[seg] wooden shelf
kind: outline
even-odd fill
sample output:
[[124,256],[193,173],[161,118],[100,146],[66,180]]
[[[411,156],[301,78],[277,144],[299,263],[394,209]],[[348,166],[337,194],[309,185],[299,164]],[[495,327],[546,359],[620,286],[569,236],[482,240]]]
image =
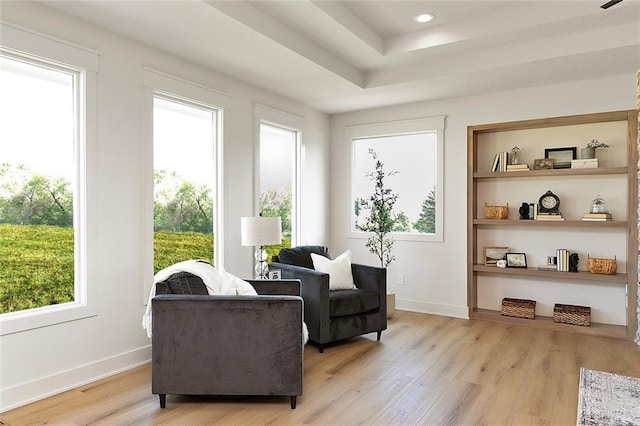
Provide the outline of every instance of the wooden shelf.
[[616,325],[596,323],[592,322],[590,326],[582,326],[567,324],[555,323],[551,317],[541,316],[536,315],[535,319],[530,319],[510,317],[501,315],[500,311],[484,309],[475,309],[470,312],[470,318],[474,319],[496,321],[539,328],[544,329],[561,331],[622,339],[627,339],[628,332],[627,327],[620,325]]
[[535,268],[502,268],[486,266],[479,264],[473,264],[473,271],[476,272],[500,275],[523,276],[528,276],[561,280],[571,280],[597,282],[607,283],[626,284],[629,278],[627,273],[617,273],[613,275],[597,274],[593,274],[587,271],[569,272],[547,271],[542,271]]
[[567,227],[612,228],[625,228],[629,225],[627,221],[594,221],[572,220],[557,221],[543,220],[523,220],[505,219],[501,220],[497,219],[473,219],[473,224],[483,226],[521,226],[525,227],[532,226],[554,226]]
[[621,174],[620,175],[628,174],[628,167],[600,167],[598,168],[574,169],[533,170],[527,171],[501,172],[476,172],[472,175],[474,179],[490,179],[513,178],[549,177],[575,176],[594,175]]
[[[638,230],[636,225],[638,217],[637,142],[638,110],[628,110],[467,126],[467,231],[469,240],[467,248],[467,292],[470,317],[572,332],[628,339],[634,338],[638,323],[636,307],[638,264]],[[626,272],[612,275],[592,274],[587,271],[572,272],[540,271],[535,264],[528,268],[506,268],[488,267],[477,263],[481,258],[482,244],[496,240],[514,241],[525,228],[554,239],[567,238],[567,233],[571,232],[571,244],[577,248],[593,236],[605,241],[611,235],[616,252],[624,250],[626,254],[620,258]],[[594,294],[617,292],[624,288],[628,302],[620,306],[593,300],[594,306],[604,306],[608,312],[626,311],[625,326],[598,324],[586,327],[554,323],[550,317],[537,317],[533,320],[502,316],[499,311],[486,310],[478,306],[479,294],[494,299],[501,295],[487,292],[509,287],[517,279],[519,285],[527,281],[535,288],[530,293],[549,304],[555,297],[555,291],[564,294],[573,287],[562,285],[600,286]],[[548,140],[563,140],[566,132],[580,134],[585,132],[585,125],[611,129],[607,123],[623,122],[626,128],[623,135],[620,123],[615,125],[616,152],[620,155],[610,158],[606,164],[614,167],[493,172],[488,171],[496,152],[502,152],[514,146],[524,146],[529,153],[542,152]],[[544,179],[544,186],[558,184],[566,189],[571,188],[572,195],[580,204],[574,203],[563,221],[519,220],[517,214],[511,219],[483,219],[483,208],[479,202],[503,191],[508,191],[507,201],[515,199],[515,192],[540,185]],[[626,197],[626,213],[618,212],[614,221],[584,221],[576,206],[586,204],[587,197],[579,188],[586,188],[597,182],[601,187],[604,182],[618,198]],[[539,239],[532,239],[528,246],[532,251],[542,247]],[[499,283],[488,278],[502,277]],[[580,266],[587,267],[585,258]]]

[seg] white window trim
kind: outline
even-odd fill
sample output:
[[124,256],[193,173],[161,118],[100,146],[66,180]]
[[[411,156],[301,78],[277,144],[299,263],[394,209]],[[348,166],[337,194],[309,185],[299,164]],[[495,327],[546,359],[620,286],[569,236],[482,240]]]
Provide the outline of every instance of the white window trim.
[[224,268],[224,217],[223,194],[224,182],[223,157],[224,133],[227,126],[228,112],[231,107],[231,98],[222,92],[143,66],[143,126],[142,169],[143,176],[142,195],[143,210],[142,219],[142,229],[143,251],[142,256],[143,278],[143,302],[146,306],[153,281],[154,262],[153,199],[153,100],[156,95],[171,99],[182,100],[192,104],[200,104],[208,108],[217,110],[217,126],[215,154],[216,180],[213,197],[215,210],[214,231],[214,264],[220,268]]
[[75,255],[74,270],[76,300],[72,302],[4,314],[0,315],[0,335],[6,335],[98,315],[97,239],[97,225],[93,219],[97,217],[96,202],[97,187],[96,180],[96,130],[97,76],[99,65],[99,54],[92,50],[58,39],[20,27],[3,23],[0,27],[2,37],[0,50],[5,53],[30,60],[68,69],[78,74],[77,90],[78,114],[78,133],[76,139],[76,163],[78,171],[74,203]]
[[[348,210],[353,208],[353,202],[352,197],[354,192],[353,171],[353,140],[365,138],[431,132],[436,131],[436,197],[437,201],[436,208],[436,230],[435,234],[411,233],[403,233],[393,232],[388,234],[396,240],[401,241],[443,242],[444,238],[444,141],[445,116],[434,117],[351,126],[345,126],[346,154],[350,168],[349,172],[350,186],[347,196],[347,202]],[[351,230],[351,220],[347,220],[347,238],[360,239],[365,239],[369,237],[369,233]],[[350,219],[353,213],[349,210],[347,213]]]
[[260,193],[260,124],[262,123],[289,130],[296,133],[296,141],[294,167],[295,188],[293,190],[292,211],[292,230],[291,247],[298,246],[300,240],[301,196],[301,177],[300,166],[301,162],[302,130],[304,122],[304,117],[283,111],[258,103],[254,103],[254,186],[254,204],[253,209],[254,215],[260,214],[258,210]]

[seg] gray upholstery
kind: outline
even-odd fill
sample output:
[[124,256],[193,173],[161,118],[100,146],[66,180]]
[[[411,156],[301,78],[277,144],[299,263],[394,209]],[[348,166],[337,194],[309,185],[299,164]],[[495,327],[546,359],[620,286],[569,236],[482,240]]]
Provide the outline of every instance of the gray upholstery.
[[[303,394],[303,351],[302,328],[303,301],[300,295],[300,282],[296,280],[266,281],[249,281],[256,289],[258,296],[219,296],[184,294],[170,294],[170,286],[165,282],[156,284],[156,295],[152,300],[152,393],[159,395],[161,408],[165,407],[167,394],[195,395],[269,395],[290,396],[292,409],[296,407],[296,396]],[[198,284],[191,275],[189,286]]]
[[[283,278],[301,280],[301,294],[304,301],[304,318],[309,330],[309,339],[319,347],[320,352],[323,352],[325,344],[377,331],[377,339],[380,340],[381,332],[387,328],[386,303],[386,269],[352,263],[352,273],[357,290],[329,291],[329,275],[304,266],[311,261],[310,253],[317,253],[329,257],[329,250],[322,246],[299,246],[292,249],[282,249],[270,266],[270,270],[280,270]],[[284,261],[296,262],[300,264],[289,264]]]

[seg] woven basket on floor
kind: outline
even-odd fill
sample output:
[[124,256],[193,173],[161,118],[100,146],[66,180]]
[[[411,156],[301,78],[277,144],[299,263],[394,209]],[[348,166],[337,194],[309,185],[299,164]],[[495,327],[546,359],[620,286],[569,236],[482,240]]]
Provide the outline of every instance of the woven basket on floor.
[[520,299],[507,298],[503,298],[502,302],[501,315],[521,318],[534,319],[535,317],[535,307],[536,303],[534,300]]
[[590,258],[588,255],[588,268],[590,273],[597,274],[603,274],[612,275],[616,273],[617,268],[617,264],[615,255],[613,259],[601,258]]
[[554,304],[553,321],[557,323],[563,323],[584,326],[589,326],[591,318],[591,307],[560,304]]

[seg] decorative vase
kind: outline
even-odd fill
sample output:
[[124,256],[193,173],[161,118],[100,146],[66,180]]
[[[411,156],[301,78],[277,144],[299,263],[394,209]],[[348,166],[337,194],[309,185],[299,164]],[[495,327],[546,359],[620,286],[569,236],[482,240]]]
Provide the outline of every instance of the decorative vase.
[[582,148],[581,151],[581,159],[590,159],[595,158],[595,148]]
[[392,293],[388,293],[386,296],[387,302],[387,318],[391,318],[393,315],[395,311],[395,294],[393,291]]

